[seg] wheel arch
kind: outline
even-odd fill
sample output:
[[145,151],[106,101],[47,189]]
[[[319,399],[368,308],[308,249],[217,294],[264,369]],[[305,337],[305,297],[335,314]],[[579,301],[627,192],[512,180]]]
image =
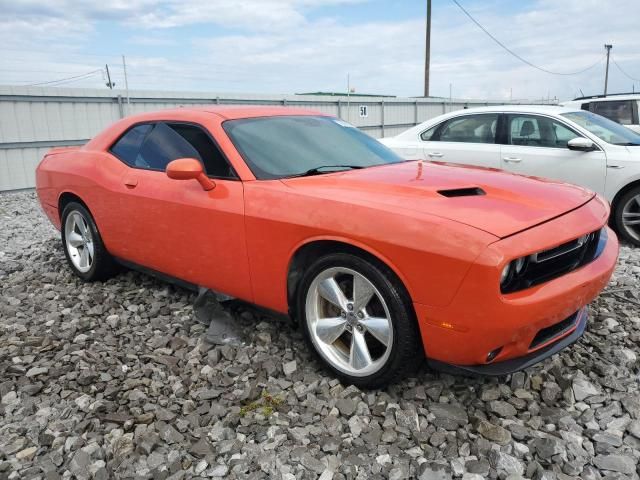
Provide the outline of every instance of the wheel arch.
[[87,209],[92,216],[93,214],[87,204],[83,201],[81,197],[74,193],[69,191],[65,191],[60,194],[58,198],[58,210],[60,219],[62,219],[63,210],[68,204],[72,202],[76,202],[80,204]]
[[624,186],[620,189],[618,191],[611,202],[611,206],[612,218],[617,206],[617,204],[620,200],[626,193],[634,188],[640,188],[640,177],[630,182]]
[[315,238],[297,246],[290,259],[287,271],[287,300],[292,318],[297,319],[295,308],[297,290],[305,270],[314,260],[328,254],[335,253],[349,253],[369,261],[375,265],[380,266],[391,274],[403,290],[410,302],[412,297],[404,277],[392,263],[378,252],[365,245],[355,244],[343,239],[327,238]]

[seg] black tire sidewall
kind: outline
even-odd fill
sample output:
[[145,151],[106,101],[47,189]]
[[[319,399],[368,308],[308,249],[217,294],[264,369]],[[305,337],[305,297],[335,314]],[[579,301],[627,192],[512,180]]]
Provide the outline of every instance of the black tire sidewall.
[[640,185],[631,189],[622,196],[617,202],[614,208],[614,222],[615,228],[619,235],[625,240],[635,246],[640,247],[640,241],[632,237],[626,230],[623,223],[623,212],[624,206],[628,203],[630,199],[640,194]]
[[[344,253],[337,253],[324,256],[315,261],[305,273],[297,290],[296,307],[298,318],[306,340],[316,355],[329,370],[344,382],[366,388],[379,388],[402,377],[416,366],[421,344],[413,306],[404,288],[383,264],[376,265],[358,256]],[[306,317],[306,300],[308,291],[312,282],[322,271],[334,267],[342,267],[357,271],[371,281],[384,298],[390,313],[393,331],[393,342],[390,354],[384,366],[373,374],[362,377],[349,375],[331,365],[320,353],[313,342]]]
[[[112,270],[112,259],[105,249],[100,235],[94,220],[90,213],[82,204],[75,202],[70,202],[63,210],[61,218],[61,236],[64,253],[68,263],[75,275],[85,281],[89,281],[100,280],[108,277]],[[94,246],[94,255],[93,262],[90,269],[86,272],[82,272],[76,268],[71,259],[67,248],[66,241],[65,227],[68,216],[73,212],[77,212],[82,215],[88,225],[92,235]]]

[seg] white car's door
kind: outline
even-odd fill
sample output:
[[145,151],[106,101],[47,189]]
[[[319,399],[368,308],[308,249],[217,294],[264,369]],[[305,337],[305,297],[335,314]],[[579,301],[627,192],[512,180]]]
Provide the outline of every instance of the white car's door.
[[496,135],[499,113],[483,113],[456,116],[423,132],[420,136],[423,146],[423,155],[426,160],[439,161],[495,168],[500,168],[500,145],[496,143]]
[[568,149],[567,142],[573,138],[583,136],[561,121],[546,115],[519,114],[505,114],[506,128],[506,143],[501,148],[501,163],[503,169],[515,173],[548,178],[582,186],[601,194],[605,193],[606,167],[606,154],[600,149],[587,152]]

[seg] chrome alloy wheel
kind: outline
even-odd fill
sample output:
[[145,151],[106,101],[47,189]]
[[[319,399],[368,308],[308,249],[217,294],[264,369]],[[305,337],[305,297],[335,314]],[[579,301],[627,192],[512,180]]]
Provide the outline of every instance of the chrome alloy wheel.
[[321,272],[312,282],[308,290],[305,304],[307,324],[311,339],[319,353],[335,368],[351,376],[369,376],[384,366],[391,352],[393,341],[393,327],[388,307],[383,297],[373,284],[365,276],[351,269],[339,267],[332,267]]
[[94,246],[93,237],[87,221],[81,213],[77,211],[72,211],[67,217],[65,223],[65,243],[70,258],[75,268],[84,273],[88,272],[91,268],[94,258]]
[[623,225],[629,235],[636,240],[640,242],[640,194],[639,194],[630,198],[630,200],[623,206],[622,219]]

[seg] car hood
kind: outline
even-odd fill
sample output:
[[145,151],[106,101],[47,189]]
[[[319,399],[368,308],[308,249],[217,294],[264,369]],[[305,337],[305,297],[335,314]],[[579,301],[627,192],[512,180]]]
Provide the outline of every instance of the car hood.
[[377,208],[385,208],[438,216],[477,228],[498,237],[503,238],[547,221],[582,206],[596,195],[580,187],[548,180],[511,174],[499,170],[419,161],[407,162],[307,177],[284,179],[285,185],[300,190],[309,195]]

